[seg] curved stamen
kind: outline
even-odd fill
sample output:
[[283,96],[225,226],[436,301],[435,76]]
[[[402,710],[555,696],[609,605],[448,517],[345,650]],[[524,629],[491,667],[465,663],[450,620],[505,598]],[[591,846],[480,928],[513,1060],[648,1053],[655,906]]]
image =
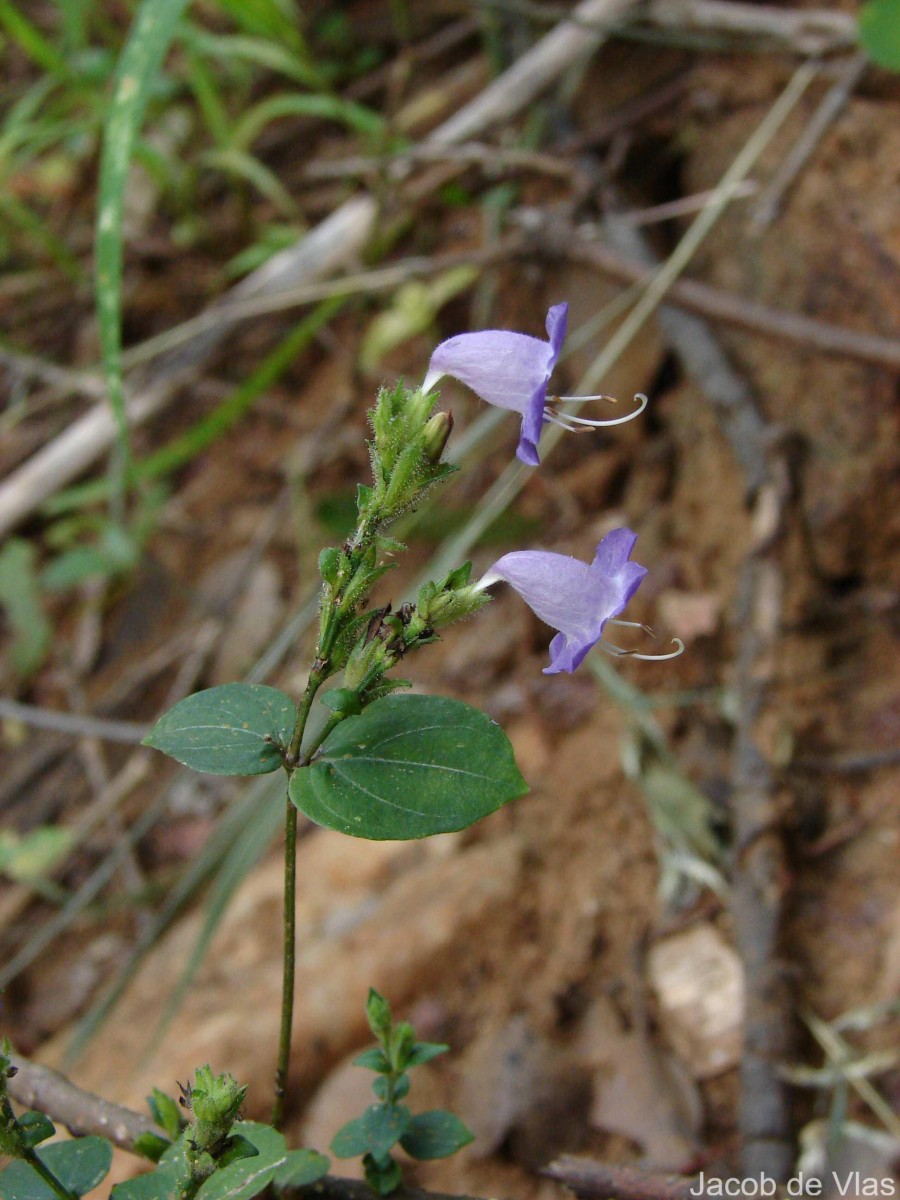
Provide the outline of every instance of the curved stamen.
[[571,433],[581,433],[590,432],[589,429],[572,424],[568,414],[561,414],[555,413],[552,409],[545,407],[544,412],[544,420],[557,425]]
[[576,403],[599,400],[604,400],[610,403],[614,404],[618,403],[618,399],[606,394],[597,394],[593,395],[553,395],[548,398],[551,403],[567,402],[572,403]]
[[569,413],[565,414],[566,419],[577,425],[589,427],[605,427],[623,424],[632,420],[641,414],[649,403],[647,396],[642,393],[638,393],[633,398],[639,402],[639,407],[630,413],[618,418],[600,419],[590,419],[579,417]]
[[672,652],[658,654],[647,654],[632,650],[625,650],[601,639],[596,644],[613,657],[629,657],[643,661],[664,661],[676,658],[684,652],[685,646],[680,638],[676,637],[672,639],[677,648]]

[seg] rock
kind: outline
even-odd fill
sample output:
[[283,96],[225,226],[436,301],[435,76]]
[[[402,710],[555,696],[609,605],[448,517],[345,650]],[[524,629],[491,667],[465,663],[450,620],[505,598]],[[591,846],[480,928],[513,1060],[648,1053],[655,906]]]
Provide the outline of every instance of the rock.
[[697,924],[686,930],[661,940],[651,947],[648,956],[648,975],[658,1000],[660,1024],[665,1035],[695,1079],[704,1079],[718,1074],[737,1064],[741,1055],[744,1014],[743,969],[737,954],[714,927],[708,924]]

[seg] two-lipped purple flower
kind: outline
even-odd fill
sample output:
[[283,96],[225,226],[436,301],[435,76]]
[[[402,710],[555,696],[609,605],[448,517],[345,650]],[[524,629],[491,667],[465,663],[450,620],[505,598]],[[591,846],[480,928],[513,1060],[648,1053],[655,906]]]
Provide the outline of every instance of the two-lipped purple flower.
[[551,661],[543,673],[573,672],[591,648],[600,641],[606,623],[621,613],[647,573],[646,568],[629,560],[637,535],[625,527],[610,532],[599,543],[593,562],[589,564],[570,556],[546,551],[522,551],[505,554],[489,569],[476,586],[482,590],[502,580],[514,588],[541,620],[559,631],[550,644]]
[[444,375],[450,375],[469,387],[486,402],[520,413],[522,420],[517,456],[523,463],[539,466],[538,443],[545,416],[548,383],[556,363],[566,334],[568,305],[561,303],[550,307],[546,320],[548,342],[516,331],[488,330],[456,335],[439,344],[432,355],[422,389],[427,394]]

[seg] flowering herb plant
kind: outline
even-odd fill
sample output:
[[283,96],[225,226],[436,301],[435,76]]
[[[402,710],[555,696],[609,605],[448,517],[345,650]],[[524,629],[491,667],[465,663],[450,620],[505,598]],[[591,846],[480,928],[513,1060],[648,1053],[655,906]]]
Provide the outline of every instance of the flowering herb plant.
[[[482,712],[459,700],[402,691],[408,684],[393,674],[407,657],[437,639],[445,626],[475,614],[490,601],[489,589],[502,581],[512,587],[543,621],[556,630],[545,673],[574,672],[594,645],[625,654],[602,639],[606,625],[616,622],[648,571],[630,558],[637,538],[630,529],[614,529],[602,539],[591,562],[539,549],[505,553],[473,584],[469,562],[420,587],[414,599],[395,606],[372,604],[372,590],[404,548],[388,534],[392,523],[456,470],[443,456],[453,425],[451,414],[437,409],[436,383],[444,374],[456,377],[489,402],[521,414],[519,458],[535,466],[542,424],[555,420],[573,429],[605,424],[557,412],[546,390],[565,335],[568,306],[559,303],[547,313],[547,341],[508,331],[482,331],[453,337],[436,347],[422,386],[382,388],[370,416],[372,481],[358,488],[355,530],[342,544],[324,549],[317,560],[321,581],[318,636],[303,692],[298,701],[274,687],[233,682],[191,695],[160,717],[144,742],[197,771],[245,777],[284,770],[286,782],[283,994],[272,1126],[239,1120],[244,1088],[203,1066],[180,1102],[191,1116],[185,1123],[174,1101],[157,1092],[150,1103],[157,1123],[169,1136],[141,1147],[158,1165],[153,1175],[115,1186],[115,1200],[230,1200],[307,1184],[327,1171],[329,1160],[313,1151],[288,1151],[281,1134],[290,1060],[294,986],[296,847],[298,814],[345,834],[368,839],[413,839],[463,829],[527,791],[505,732]],[[397,1143],[416,1158],[450,1155],[472,1138],[459,1119],[440,1110],[414,1116],[402,1101],[409,1087],[408,1070],[446,1048],[417,1042],[408,1023],[394,1023],[385,1000],[372,991],[366,1011],[378,1045],[359,1060],[375,1072],[376,1104],[338,1133],[332,1148],[337,1156],[363,1155],[368,1182],[383,1194],[397,1186],[401,1171],[391,1152]],[[34,1135],[13,1126],[6,1141],[25,1169],[33,1168]],[[78,1191],[57,1180],[56,1195],[68,1199]]]

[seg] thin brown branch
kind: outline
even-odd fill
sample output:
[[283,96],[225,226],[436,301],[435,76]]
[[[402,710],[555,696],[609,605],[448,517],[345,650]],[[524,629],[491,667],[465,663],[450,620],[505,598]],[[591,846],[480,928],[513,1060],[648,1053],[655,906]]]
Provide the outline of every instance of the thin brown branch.
[[391,167],[406,166],[416,163],[451,163],[461,166],[479,166],[492,176],[524,171],[542,174],[568,181],[578,172],[578,168],[570,162],[550,154],[499,147],[475,142],[468,142],[460,146],[430,146],[426,144],[409,148],[392,155],[376,157],[356,156],[334,160],[313,161],[304,168],[303,177],[310,180],[337,179],[375,174]]
[[149,1118],[83,1090],[56,1071],[13,1054],[9,1057],[17,1073],[7,1081],[8,1090],[13,1099],[26,1108],[38,1110],[64,1126],[74,1135],[96,1134],[107,1138],[117,1146],[133,1152],[138,1138],[150,1134],[165,1138],[164,1132]]
[[593,1200],[601,1197],[605,1200],[702,1200],[706,1193],[698,1193],[696,1182],[684,1176],[669,1174],[656,1174],[633,1167],[608,1164],[574,1156],[563,1155],[543,1170],[542,1174],[564,1184],[585,1200]]

